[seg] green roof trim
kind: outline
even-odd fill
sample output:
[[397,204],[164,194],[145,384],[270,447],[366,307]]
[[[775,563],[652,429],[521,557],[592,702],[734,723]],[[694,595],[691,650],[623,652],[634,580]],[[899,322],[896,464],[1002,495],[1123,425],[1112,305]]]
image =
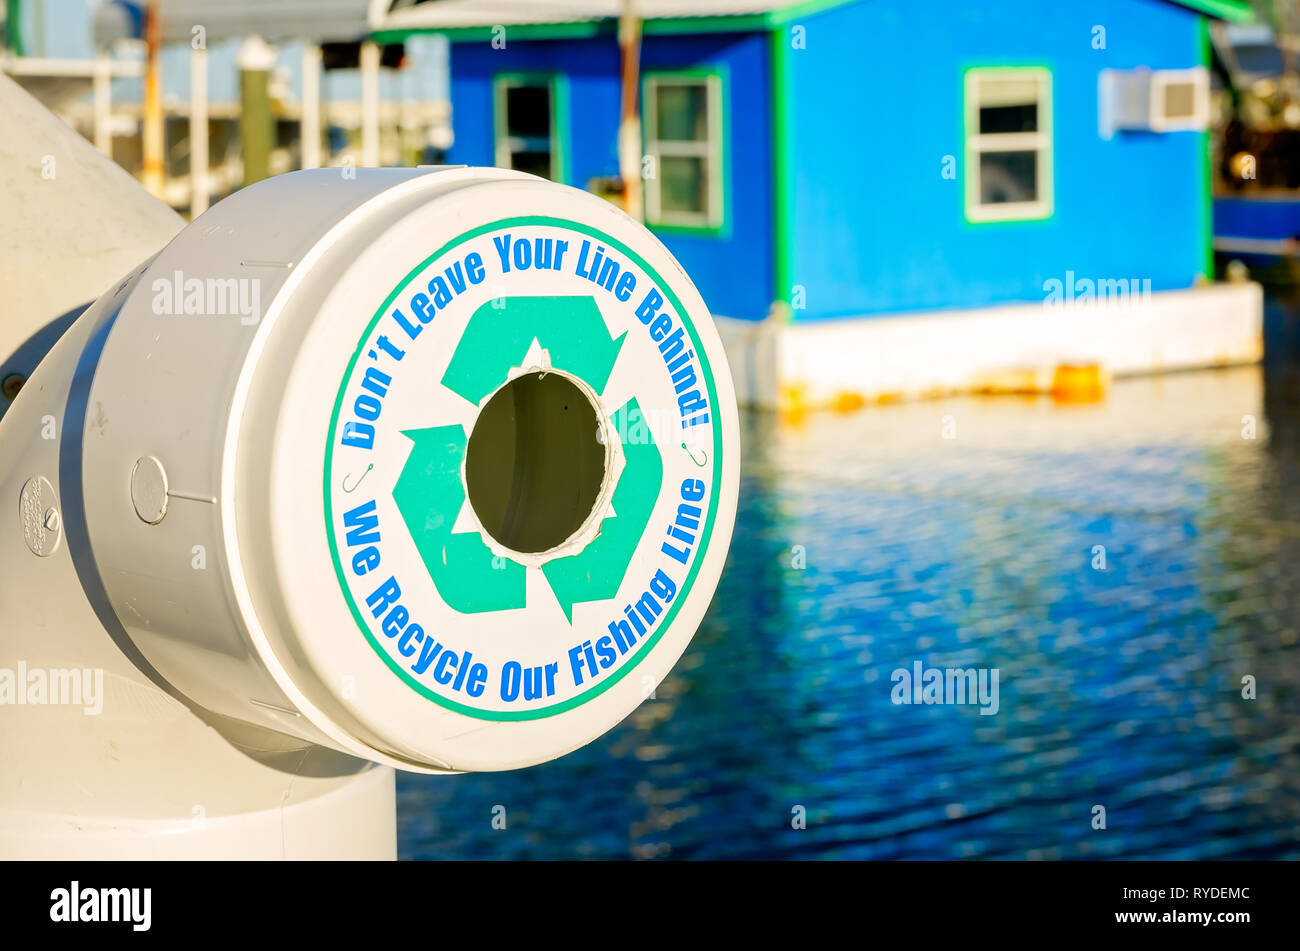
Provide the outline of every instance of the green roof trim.
[[[789,6],[763,13],[645,19],[642,24],[643,35],[668,35],[728,32],[761,32],[781,27],[794,21],[863,0],[803,0]],[[506,40],[579,39],[616,34],[617,19],[607,19],[570,22],[504,24]],[[451,42],[474,42],[494,39],[495,25],[447,28],[423,27],[380,29],[372,33],[372,39],[382,44],[399,42],[411,35],[433,33],[445,35]],[[1247,22],[1254,16],[1247,0],[1166,0],[1201,14],[1235,23]]]
[[1191,9],[1204,15],[1235,23],[1247,22],[1253,18],[1253,12],[1247,0],[1171,0],[1169,1]]
[[[763,32],[800,18],[860,0],[803,0],[787,7],[763,13],[713,15],[646,19],[642,21],[642,35],[667,35],[726,32]],[[615,34],[617,29],[616,17],[599,20],[547,23],[504,24],[507,40],[576,39]],[[410,34],[441,33],[453,42],[471,42],[492,39],[494,26],[472,26],[446,28],[424,27],[381,29],[374,32],[372,38],[381,44],[399,42]]]
[[769,26],[780,26],[798,19],[820,13],[833,8],[856,2],[858,0],[804,0],[790,6],[764,14]]
[[[743,32],[763,32],[771,27],[770,14],[739,15],[649,19],[642,22],[642,35],[674,35],[698,33]],[[617,35],[617,19],[577,21],[576,22],[509,24],[503,25],[506,42],[557,39],[578,39]],[[451,42],[492,41],[497,27],[491,26],[448,28],[424,27],[375,31],[371,38],[382,44],[399,42],[412,35],[433,33],[445,35]]]

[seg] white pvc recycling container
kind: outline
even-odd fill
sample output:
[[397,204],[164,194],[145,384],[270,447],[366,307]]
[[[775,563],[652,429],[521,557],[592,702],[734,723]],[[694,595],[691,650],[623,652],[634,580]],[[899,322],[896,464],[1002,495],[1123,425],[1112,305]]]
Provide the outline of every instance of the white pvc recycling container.
[[[574,189],[499,169],[303,171],[244,189],[203,215],[96,308],[115,308],[90,389],[83,460],[87,531],[109,603],[133,642],[166,682],[211,711],[401,768],[431,771],[495,770],[542,762],[579,747],[616,724],[649,695],[685,649],[712,598],[727,553],[737,504],[739,449],[735,397],[725,357],[703,300],[678,263],[652,234],[606,201]],[[96,418],[115,421],[96,437]]]

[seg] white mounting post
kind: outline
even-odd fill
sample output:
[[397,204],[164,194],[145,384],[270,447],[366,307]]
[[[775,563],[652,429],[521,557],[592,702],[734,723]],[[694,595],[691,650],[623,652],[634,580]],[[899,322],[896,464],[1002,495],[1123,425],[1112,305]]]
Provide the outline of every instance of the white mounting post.
[[209,149],[208,128],[208,56],[206,48],[192,48],[190,54],[191,89],[190,140],[191,219],[207,210],[210,197],[208,153]]
[[367,39],[361,44],[360,61],[362,92],[362,124],[361,128],[362,150],[362,166],[370,168],[378,167],[380,163],[379,90],[380,49],[376,43]]
[[303,49],[301,66],[302,72],[301,115],[300,135],[301,165],[302,169],[313,169],[321,166],[321,104],[320,99],[321,77],[321,47],[309,42]]

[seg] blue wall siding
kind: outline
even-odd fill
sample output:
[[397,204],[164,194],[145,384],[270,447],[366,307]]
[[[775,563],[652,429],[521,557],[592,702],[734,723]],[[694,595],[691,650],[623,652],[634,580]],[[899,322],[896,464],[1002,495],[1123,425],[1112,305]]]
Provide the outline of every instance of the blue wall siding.
[[[726,74],[728,136],[724,163],[727,185],[727,223],[720,237],[666,232],[659,236],[692,277],[714,314],[755,319],[765,316],[770,300],[773,249],[770,97],[767,37],[759,34],[737,33],[644,38],[642,70],[717,66]],[[618,174],[617,135],[620,107],[618,48],[613,35],[581,40],[509,41],[506,50],[493,50],[488,42],[454,43],[451,50],[451,97],[455,140],[447,160],[470,165],[494,165],[492,79],[498,73],[530,71],[557,72],[567,77],[569,130],[566,145],[566,183],[582,188],[591,178]]]
[[[794,174],[791,283],[806,287],[804,319],[1044,300],[1043,282],[1074,270],[1077,278],[1150,278],[1153,290],[1188,287],[1205,267],[1208,188],[1202,163],[1207,143],[1205,133],[1119,134],[1107,141],[1098,135],[1098,72],[1103,68],[1188,68],[1202,63],[1198,16],[1165,0],[1091,0],[1086,4],[1009,0],[987,5],[961,0],[865,0],[804,19],[807,49],[789,51]],[[1051,69],[1053,95],[1054,215],[1043,222],[970,224],[964,218],[963,72],[971,66],[1044,65]],[[957,179],[946,180],[940,175],[945,155],[956,157]],[[1092,49],[1093,26],[1106,28],[1106,50]]]

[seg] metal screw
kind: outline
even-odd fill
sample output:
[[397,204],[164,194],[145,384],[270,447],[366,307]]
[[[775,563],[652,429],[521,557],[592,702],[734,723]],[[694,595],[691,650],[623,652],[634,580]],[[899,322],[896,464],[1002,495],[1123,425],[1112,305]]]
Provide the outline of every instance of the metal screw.
[[52,508],[47,510],[44,516],[44,525],[46,529],[53,532],[58,531],[60,523],[60,516],[56,509]]
[[15,399],[21,389],[26,381],[26,377],[20,373],[16,373],[5,376],[0,382],[0,392],[3,396],[11,401]]

